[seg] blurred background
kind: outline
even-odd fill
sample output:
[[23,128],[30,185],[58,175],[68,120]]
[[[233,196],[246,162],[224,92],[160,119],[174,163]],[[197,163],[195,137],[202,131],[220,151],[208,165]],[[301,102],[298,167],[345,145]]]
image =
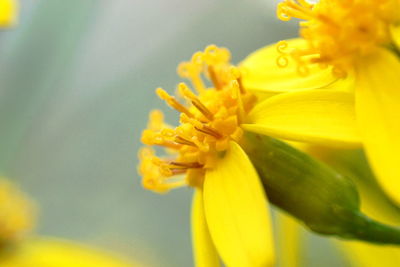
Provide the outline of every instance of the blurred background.
[[[192,53],[212,44],[228,47],[233,55],[233,61],[237,63],[254,50],[282,39],[296,36],[297,31],[295,23],[282,23],[275,18],[275,1],[267,0],[182,0],[21,0],[20,22],[16,28],[0,31],[0,173],[14,180],[35,199],[40,207],[39,234],[67,238],[110,250],[152,266],[192,266],[190,222],[191,188],[181,189],[165,195],[158,195],[143,189],[136,169],[141,130],[145,127],[149,110],[153,108],[162,108],[173,122],[177,121],[174,115],[154,93],[155,88],[161,86],[171,92],[180,80],[176,74],[176,66],[181,61],[190,59]],[[305,266],[347,266],[327,240],[316,236],[310,236],[311,247],[302,260]]]

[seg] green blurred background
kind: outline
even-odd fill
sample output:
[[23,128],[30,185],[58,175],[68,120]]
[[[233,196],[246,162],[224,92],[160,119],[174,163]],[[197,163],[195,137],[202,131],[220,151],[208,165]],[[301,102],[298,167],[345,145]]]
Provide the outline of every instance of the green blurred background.
[[[143,189],[136,171],[140,134],[146,123],[149,109],[162,108],[173,122],[177,121],[173,113],[154,95],[154,89],[160,85],[171,92],[179,80],[175,71],[178,63],[191,57],[192,53],[212,43],[230,48],[236,63],[256,49],[279,40],[296,36],[295,23],[282,23],[275,18],[275,1],[267,0],[202,0],[169,0],[21,0],[20,22],[17,28],[0,32],[0,173],[15,180],[38,202],[41,211],[38,229],[39,234],[63,237],[80,241],[117,252],[153,266],[192,266],[189,217],[192,191],[188,188],[174,191],[166,195],[158,195]],[[311,235],[311,248],[303,257],[304,266],[346,266],[327,240]]]

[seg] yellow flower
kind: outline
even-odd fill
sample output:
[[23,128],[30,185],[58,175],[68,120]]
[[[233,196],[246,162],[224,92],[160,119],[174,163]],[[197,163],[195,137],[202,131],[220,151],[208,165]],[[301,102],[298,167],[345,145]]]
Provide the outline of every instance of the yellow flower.
[[18,4],[17,0],[0,0],[0,27],[9,27],[15,25],[17,21],[18,13]]
[[[288,20],[293,17],[305,20],[300,23],[300,35],[304,38],[280,42],[277,47],[277,51],[270,47],[262,49],[245,60],[243,66],[249,75],[243,77],[244,88],[255,88],[259,91],[275,92],[289,92],[305,89],[323,89],[314,91],[316,95],[328,89],[353,93],[355,97],[354,107],[348,108],[355,111],[358,128],[370,162],[381,184],[394,200],[400,203],[400,157],[396,156],[400,148],[400,84],[400,66],[399,56],[400,24],[400,0],[321,0],[315,4],[311,4],[304,0],[284,0],[278,7],[278,17],[284,20]],[[330,114],[326,113],[313,114],[312,119],[318,120],[322,116],[338,116],[334,113]],[[283,68],[280,74],[278,67],[270,68],[273,62]],[[353,116],[352,112],[347,116]]]
[[[328,143],[338,146],[357,146],[359,142],[354,126],[354,117],[343,116],[333,119],[307,120],[309,116],[324,109],[328,113],[334,112],[348,114],[352,103],[351,93],[343,92],[323,92],[311,101],[305,102],[309,93],[305,92],[293,93],[290,98],[298,101],[289,103],[285,95],[277,95],[262,101],[256,101],[255,93],[244,89],[241,70],[229,63],[230,55],[228,49],[209,46],[202,52],[195,53],[190,61],[181,64],[178,68],[178,73],[191,81],[196,93],[183,83],[178,86],[178,94],[187,104],[182,104],[178,99],[159,88],[156,93],[170,106],[180,113],[180,125],[174,128],[166,124],[160,111],[152,111],[147,129],[143,131],[142,142],[147,145],[139,152],[140,164],[138,169],[143,178],[143,187],[158,192],[165,192],[173,188],[189,185],[196,188],[193,201],[192,229],[196,262],[197,266],[219,266],[218,254],[227,266],[269,266],[273,264],[274,250],[265,194],[256,172],[248,157],[241,147],[247,144],[242,132],[249,131],[275,137],[319,143]],[[160,146],[165,148],[164,157],[157,157],[154,150],[148,146]],[[331,101],[332,96],[343,101],[340,106]],[[325,130],[330,124],[336,131]],[[203,76],[212,82],[206,85]]]
[[35,208],[32,202],[10,182],[4,178],[0,177],[0,246],[20,240],[24,235],[32,229],[35,223]]
[[136,263],[123,260],[111,254],[93,249],[73,242],[54,238],[42,238],[28,239],[18,244],[18,245],[0,253],[0,265],[3,267],[82,267],[128,267],[143,266]]

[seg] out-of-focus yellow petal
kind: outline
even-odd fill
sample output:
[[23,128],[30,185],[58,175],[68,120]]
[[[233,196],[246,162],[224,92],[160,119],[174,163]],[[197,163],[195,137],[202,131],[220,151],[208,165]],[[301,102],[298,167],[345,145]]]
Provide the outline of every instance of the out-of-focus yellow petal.
[[192,210],[192,238],[194,254],[195,262],[195,266],[200,267],[209,267],[220,266],[219,258],[216,250],[211,238],[205,217],[204,213],[203,196],[202,197],[203,192],[199,189],[196,189],[193,197]]
[[396,56],[387,50],[382,49],[369,57],[364,59],[358,64],[357,73],[356,102],[356,113],[361,135],[363,139],[367,155],[377,177],[379,181],[388,194],[400,204],[400,157],[399,157],[400,145],[400,62]]
[[400,25],[393,25],[390,30],[391,30],[391,32],[392,38],[398,49],[400,49]]
[[0,27],[7,27],[15,25],[17,20],[18,12],[18,4],[17,0],[0,0]]
[[0,246],[5,243],[17,242],[25,237],[26,234],[34,228],[36,221],[36,207],[34,202],[27,196],[19,190],[19,188],[4,177],[0,177]]
[[279,212],[277,218],[279,231],[278,236],[279,249],[281,250],[279,261],[281,267],[296,267],[301,266],[301,257],[300,259],[301,251],[301,227],[299,223],[292,217],[288,215],[283,212]]
[[389,246],[375,245],[364,242],[350,241],[337,241],[337,242],[342,250],[347,255],[350,260],[351,266],[358,267],[375,267],[379,266],[390,267],[396,267],[400,266],[400,249],[394,246]]
[[268,99],[255,106],[248,116],[247,123],[242,125],[243,129],[253,132],[279,138],[290,140],[307,142],[317,144],[341,147],[355,147],[360,145],[360,139],[356,127],[354,107],[354,96],[350,93],[333,90],[308,90],[306,91],[296,92],[281,94]]
[[260,181],[257,174],[248,157],[238,144],[230,141],[230,146],[225,155],[216,162],[215,168],[206,171],[206,175],[204,185],[204,201],[206,218],[213,241],[221,257],[226,265],[232,267],[259,267],[272,266],[274,261],[274,251],[269,212],[265,195]]
[[49,238],[38,238],[40,239],[28,240],[20,244],[12,251],[8,251],[0,256],[0,266],[5,267],[86,267],[129,267],[142,266],[130,262],[121,260],[108,253],[98,251],[84,246],[61,240]]
[[[278,67],[277,60],[279,55],[277,48],[277,44],[273,44],[258,50],[251,54],[241,63],[240,67],[242,71],[242,82],[245,88],[253,92],[283,92],[310,89],[324,88],[334,86],[343,90],[347,90],[351,88],[354,82],[351,75],[346,79],[338,79],[333,76],[330,68],[322,69],[318,65],[310,66],[308,75],[300,75],[297,69],[297,64],[288,56],[288,66],[284,67]],[[303,39],[294,39],[287,41],[289,49],[305,47],[306,43]]]

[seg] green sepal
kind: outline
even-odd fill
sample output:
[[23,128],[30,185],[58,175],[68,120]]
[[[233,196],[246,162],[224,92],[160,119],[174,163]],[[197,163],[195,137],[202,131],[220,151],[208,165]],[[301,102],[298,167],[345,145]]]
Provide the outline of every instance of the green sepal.
[[320,234],[337,236],[348,239],[357,239],[376,243],[395,244],[400,244],[400,229],[379,223],[362,214],[360,210],[360,199],[355,184],[350,180],[325,164],[281,141],[266,136],[250,133],[246,133],[243,146],[258,172],[270,202],[276,206],[284,210],[304,223],[309,229]]

